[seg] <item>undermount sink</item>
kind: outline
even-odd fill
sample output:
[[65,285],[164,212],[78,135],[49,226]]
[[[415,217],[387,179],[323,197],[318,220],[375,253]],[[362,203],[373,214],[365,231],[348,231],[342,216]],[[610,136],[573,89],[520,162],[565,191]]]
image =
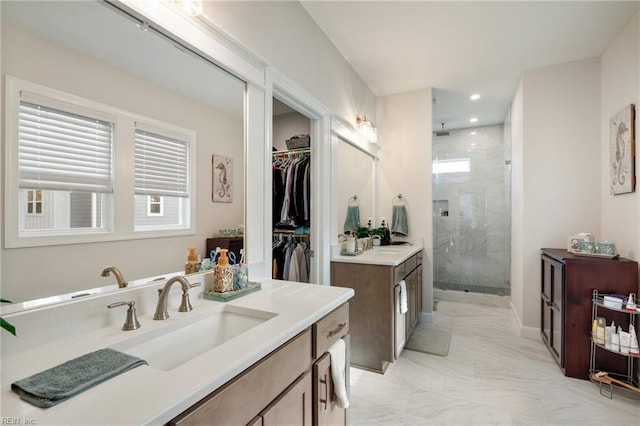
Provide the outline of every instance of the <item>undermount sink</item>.
[[[220,310],[207,312],[190,322],[180,322],[172,327],[163,328],[126,340],[111,347],[116,350],[138,357],[148,362],[150,367],[166,371],[171,370],[207,351],[221,345],[276,316],[275,313],[228,305],[224,305]],[[172,321],[173,317],[165,321]]]

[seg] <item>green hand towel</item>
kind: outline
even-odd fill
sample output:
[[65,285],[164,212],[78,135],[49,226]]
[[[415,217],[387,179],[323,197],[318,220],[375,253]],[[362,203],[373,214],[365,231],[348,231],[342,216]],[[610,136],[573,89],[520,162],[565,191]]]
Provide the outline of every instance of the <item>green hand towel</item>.
[[392,212],[392,221],[391,232],[395,235],[408,236],[408,228],[407,211],[405,205],[394,205]]
[[24,400],[39,407],[46,408],[53,406],[120,374],[141,365],[148,365],[146,361],[111,349],[106,348],[82,356],[12,383],[11,388]]
[[353,206],[348,206],[347,211],[346,219],[343,228],[344,232],[356,232],[358,228],[360,223],[359,210],[359,206],[355,205],[351,205]]

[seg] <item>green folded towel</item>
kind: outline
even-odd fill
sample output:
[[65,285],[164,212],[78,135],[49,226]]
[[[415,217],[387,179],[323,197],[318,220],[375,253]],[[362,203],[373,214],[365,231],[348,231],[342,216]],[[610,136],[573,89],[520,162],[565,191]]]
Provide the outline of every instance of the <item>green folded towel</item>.
[[105,348],[79,357],[26,378],[12,383],[11,389],[19,395],[21,399],[39,407],[48,408],[66,400],[94,386],[120,374],[141,365],[149,365],[146,361],[111,349]]
[[347,213],[345,221],[343,228],[344,232],[356,232],[360,224],[359,210],[359,206],[355,205],[347,206]]

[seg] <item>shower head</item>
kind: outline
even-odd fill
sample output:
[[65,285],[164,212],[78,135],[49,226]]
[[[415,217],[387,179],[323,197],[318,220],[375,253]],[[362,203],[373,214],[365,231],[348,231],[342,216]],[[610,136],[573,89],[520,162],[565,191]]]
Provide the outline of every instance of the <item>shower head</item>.
[[445,123],[443,122],[442,124],[441,122],[442,128],[440,131],[436,131],[435,134],[437,136],[447,136],[449,135],[449,131],[445,131],[444,127]]

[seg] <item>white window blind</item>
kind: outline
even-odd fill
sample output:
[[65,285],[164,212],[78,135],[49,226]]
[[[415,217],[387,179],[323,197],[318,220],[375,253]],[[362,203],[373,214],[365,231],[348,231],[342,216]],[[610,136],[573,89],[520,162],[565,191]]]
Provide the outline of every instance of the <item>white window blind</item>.
[[155,195],[181,197],[189,197],[188,178],[188,142],[140,129],[135,129],[135,193],[139,195]]
[[113,123],[21,100],[19,106],[19,140],[18,157],[20,189],[42,189],[107,193],[113,193],[112,164]]

